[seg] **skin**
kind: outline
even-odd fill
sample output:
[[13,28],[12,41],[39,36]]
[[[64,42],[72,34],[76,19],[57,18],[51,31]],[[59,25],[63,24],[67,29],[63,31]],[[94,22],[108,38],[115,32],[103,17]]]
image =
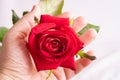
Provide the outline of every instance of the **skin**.
[[[1,80],[36,80],[46,80],[46,77],[47,77],[49,72],[48,70],[42,71],[37,72],[33,61],[26,46],[28,36],[31,30],[31,29],[35,24],[34,17],[40,16],[39,6],[35,5],[32,10],[18,21],[6,34],[4,38],[2,47],[0,50],[0,76]],[[55,70],[53,70],[53,72],[49,78],[47,80],[68,80],[72,77],[77,74],[92,62],[89,59],[83,58],[76,61],[76,71],[71,70],[66,68],[59,67]],[[86,46],[94,40],[97,34],[95,30],[91,29],[89,30],[79,37],[84,43],[85,45],[83,46]],[[78,17],[74,20],[72,25],[71,25],[73,29],[77,32],[83,28],[87,23],[85,19],[84,21],[84,18],[80,16],[81,17]],[[70,17],[70,14],[67,12],[66,12],[57,17]],[[87,54],[93,55],[94,54],[92,51],[88,51]]]

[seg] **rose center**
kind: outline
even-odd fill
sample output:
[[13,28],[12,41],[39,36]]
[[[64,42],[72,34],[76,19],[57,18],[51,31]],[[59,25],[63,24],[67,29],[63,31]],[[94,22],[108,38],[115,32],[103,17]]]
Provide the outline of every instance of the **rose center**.
[[52,38],[48,37],[48,39],[47,37],[43,44],[44,50],[48,52],[57,53],[62,52],[64,50],[64,46],[65,47],[63,42],[58,38]]
[[60,42],[58,40],[55,40],[51,41],[51,47],[54,48],[60,47],[59,46]]
[[59,51],[61,45],[60,44],[60,40],[58,39],[50,39],[46,45],[47,50],[51,52],[55,52]]

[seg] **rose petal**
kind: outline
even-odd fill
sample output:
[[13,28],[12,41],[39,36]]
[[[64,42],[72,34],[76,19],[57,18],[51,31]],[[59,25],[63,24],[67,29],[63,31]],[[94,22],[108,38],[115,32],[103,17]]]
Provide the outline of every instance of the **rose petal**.
[[73,70],[76,70],[75,61],[74,62],[74,57],[70,57],[67,61],[63,62],[60,66],[67,68],[69,68]]
[[42,23],[38,25],[37,25],[33,28],[31,32],[35,34],[36,35],[42,33],[42,32],[47,30],[51,28],[53,28],[57,25],[54,23]]
[[40,25],[42,23],[55,23],[57,28],[58,27],[65,25],[69,26],[69,18],[61,18],[55,17],[48,15],[41,15]]

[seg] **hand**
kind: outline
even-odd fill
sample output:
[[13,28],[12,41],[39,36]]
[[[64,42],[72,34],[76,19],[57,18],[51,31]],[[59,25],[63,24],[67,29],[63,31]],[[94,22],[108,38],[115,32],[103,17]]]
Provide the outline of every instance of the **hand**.
[[[0,78],[3,80],[34,80],[46,80],[47,75],[48,77],[49,70],[41,71],[37,72],[35,68],[34,63],[32,59],[26,46],[28,36],[31,30],[31,29],[35,24],[34,17],[38,15],[39,16],[40,14],[39,7],[35,5],[32,10],[17,22],[7,33],[4,38],[2,48],[0,52]],[[76,71],[73,71],[69,69],[65,68],[59,67],[55,70],[53,70],[53,74],[47,79],[49,80],[67,80],[69,79],[78,73],[92,62],[89,59],[83,58],[76,61]],[[87,46],[91,41],[93,41],[97,34],[95,30],[91,29],[90,29],[82,35],[81,34],[80,39],[86,44],[83,46]],[[79,17],[75,19],[72,25],[72,28],[77,32],[83,28],[87,23],[86,22],[83,18],[84,17]],[[66,13],[61,14],[59,17],[69,17],[69,13],[66,12]],[[93,52],[91,51],[90,50],[87,54],[93,55]]]

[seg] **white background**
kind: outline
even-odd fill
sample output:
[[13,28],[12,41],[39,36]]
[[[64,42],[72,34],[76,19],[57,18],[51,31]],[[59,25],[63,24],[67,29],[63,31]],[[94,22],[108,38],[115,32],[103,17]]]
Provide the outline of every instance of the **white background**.
[[[83,16],[87,19],[89,23],[95,24],[100,26],[100,31],[96,40],[87,47],[86,50],[92,49],[93,50],[96,52],[97,60],[95,61],[74,78],[76,80],[115,80],[120,80],[120,63],[119,65],[120,57],[120,30],[120,8],[119,10],[120,5],[120,1],[118,0],[65,0],[63,11],[68,11],[72,13],[74,17],[75,16]],[[31,10],[31,9],[33,5],[38,3],[39,0],[0,0],[0,26],[6,26],[10,28],[12,26],[11,17],[11,9],[14,9],[21,17],[22,11],[27,10]]]

